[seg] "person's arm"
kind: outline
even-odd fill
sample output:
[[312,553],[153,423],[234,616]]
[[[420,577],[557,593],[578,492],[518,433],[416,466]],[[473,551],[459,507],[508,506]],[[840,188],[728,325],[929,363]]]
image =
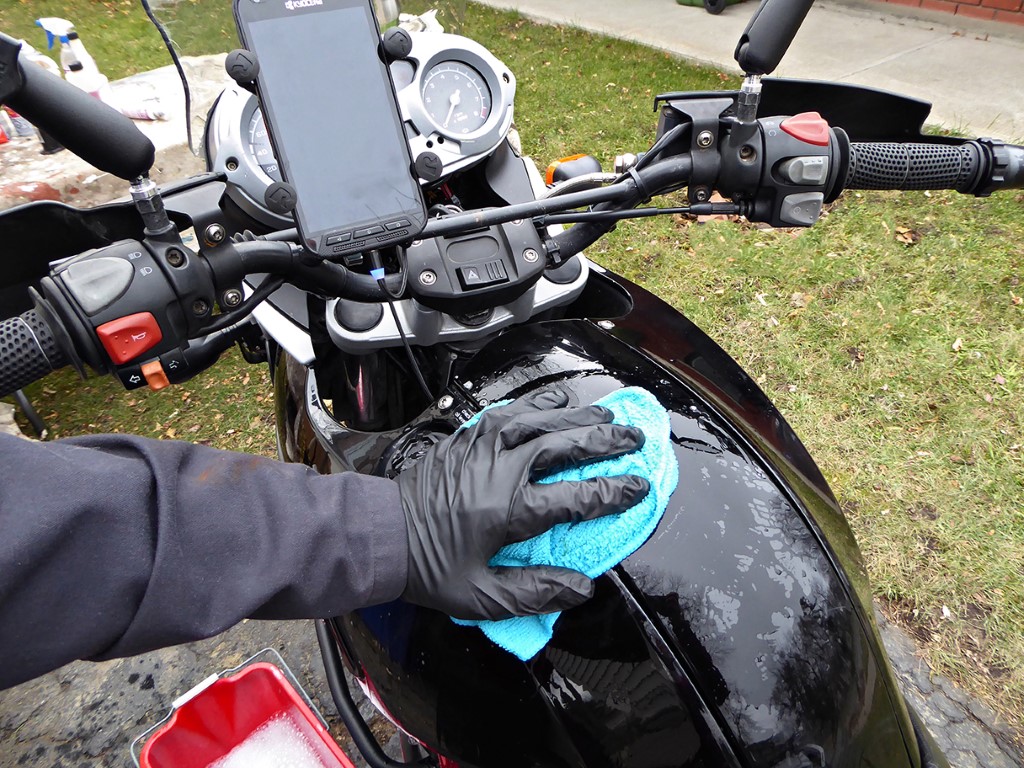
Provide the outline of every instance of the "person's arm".
[[212,636],[245,618],[292,618],[330,616],[397,598],[406,586],[408,553],[405,522],[395,482],[353,474],[322,476],[305,467],[183,443],[110,435],[41,443],[0,435],[0,688],[11,686],[78,658],[107,659]]

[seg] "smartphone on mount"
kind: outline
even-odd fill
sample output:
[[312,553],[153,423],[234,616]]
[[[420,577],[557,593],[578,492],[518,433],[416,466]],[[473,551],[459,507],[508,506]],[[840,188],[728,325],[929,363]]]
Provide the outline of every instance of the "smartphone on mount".
[[426,224],[426,208],[414,167],[371,0],[234,0],[234,13],[242,45],[256,56],[259,63],[256,85],[260,105],[283,177],[296,192],[295,220],[302,240],[310,250],[329,259],[415,239]]

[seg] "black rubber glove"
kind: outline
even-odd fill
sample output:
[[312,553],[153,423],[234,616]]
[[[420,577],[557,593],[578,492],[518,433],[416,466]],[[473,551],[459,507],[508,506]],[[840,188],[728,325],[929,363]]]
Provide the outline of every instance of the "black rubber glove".
[[403,599],[464,619],[497,619],[558,611],[578,605],[593,595],[593,584],[587,576],[573,570],[547,566],[490,568],[487,561],[504,545],[539,535],[558,523],[573,522],[626,511],[649,492],[649,482],[637,476],[602,477],[584,481],[538,484],[531,481],[564,467],[629,453],[643,445],[644,437],[639,429],[610,424],[613,414],[600,406],[565,408],[568,398],[563,392],[543,392],[485,412],[475,425],[461,430],[431,448],[417,464],[398,477],[401,502],[406,516],[409,546],[409,571]]

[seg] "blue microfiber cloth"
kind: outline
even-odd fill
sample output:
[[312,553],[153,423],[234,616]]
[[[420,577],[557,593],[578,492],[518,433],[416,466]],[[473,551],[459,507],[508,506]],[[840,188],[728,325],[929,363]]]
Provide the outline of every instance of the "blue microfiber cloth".
[[[491,566],[553,565],[574,569],[594,578],[604,573],[637,550],[655,530],[678,483],[678,464],[670,443],[669,414],[649,391],[636,387],[626,387],[595,402],[614,412],[614,423],[639,427],[645,434],[645,444],[640,450],[627,455],[557,472],[538,481],[543,483],[627,474],[643,476],[650,482],[651,490],[642,501],[621,514],[577,523],[561,524],[534,538],[503,547],[490,561]],[[540,616],[515,617],[499,621],[454,621],[459,624],[479,627],[494,643],[525,661],[537,654],[551,639],[559,612]]]

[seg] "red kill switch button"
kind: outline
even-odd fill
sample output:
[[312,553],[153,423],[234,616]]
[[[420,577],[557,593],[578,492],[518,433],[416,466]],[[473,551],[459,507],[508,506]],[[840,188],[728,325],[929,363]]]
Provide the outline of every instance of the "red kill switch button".
[[805,112],[785,119],[780,125],[781,129],[793,137],[806,143],[819,146],[829,146],[829,124],[816,112]]
[[145,312],[123,317],[97,327],[96,333],[114,364],[120,365],[132,360],[159,343],[162,339],[162,333],[156,320],[151,313]]

